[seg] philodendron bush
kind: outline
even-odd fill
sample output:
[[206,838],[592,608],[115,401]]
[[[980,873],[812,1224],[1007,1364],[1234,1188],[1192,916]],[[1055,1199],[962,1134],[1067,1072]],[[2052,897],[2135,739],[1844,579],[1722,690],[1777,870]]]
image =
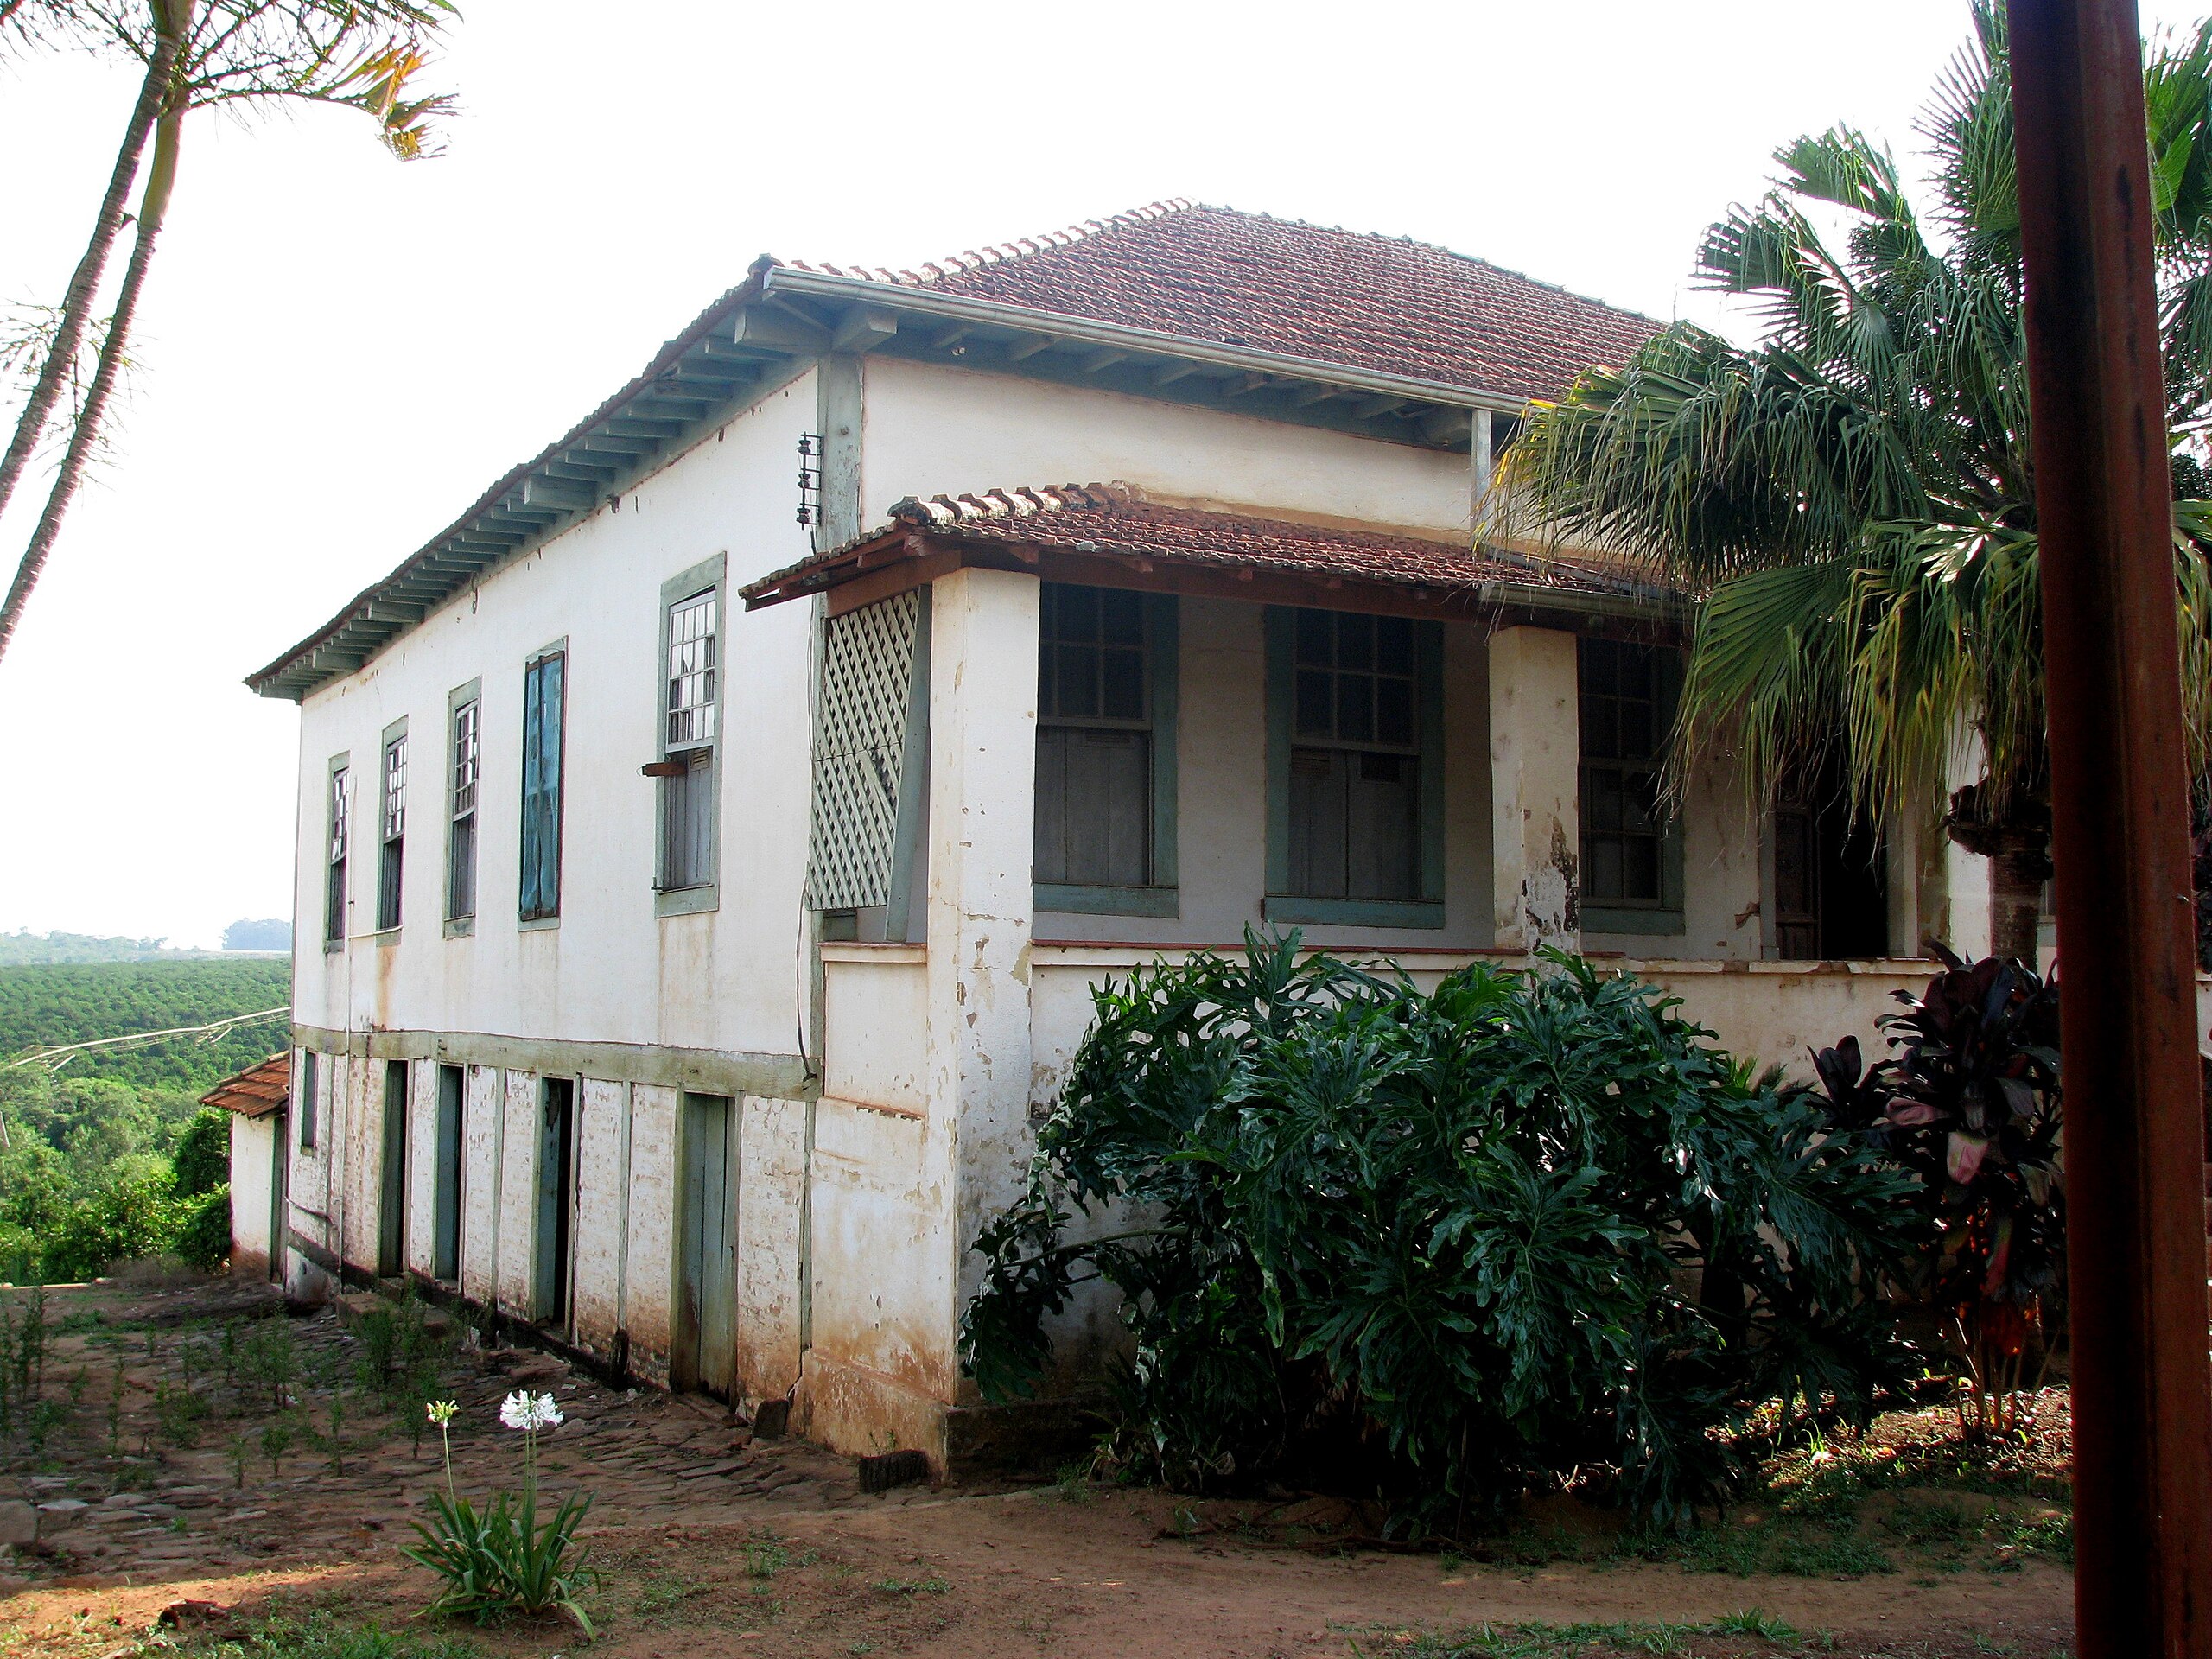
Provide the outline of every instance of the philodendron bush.
[[1026,1198],[981,1233],[988,1276],[966,1313],[962,1352],[988,1398],[1027,1395],[1051,1358],[1047,1323],[1089,1278],[1113,1287],[1128,1336],[1109,1457],[1128,1470],[1188,1487],[1291,1473],[1391,1500],[1400,1525],[1452,1527],[1496,1510],[1531,1484],[1611,1470],[1619,1496],[1658,1520],[1677,1519],[1727,1475],[1726,1431],[1768,1405],[1861,1416],[1910,1358],[1867,1292],[1915,1226],[1897,1173],[1879,1164],[1859,1135],[1834,1133],[1807,1094],[1732,1060],[1653,988],[1560,956],[1531,974],[1476,964],[1429,993],[1299,949],[1297,935],[1141,970],[1095,989],[1096,1017],[1040,1140]]

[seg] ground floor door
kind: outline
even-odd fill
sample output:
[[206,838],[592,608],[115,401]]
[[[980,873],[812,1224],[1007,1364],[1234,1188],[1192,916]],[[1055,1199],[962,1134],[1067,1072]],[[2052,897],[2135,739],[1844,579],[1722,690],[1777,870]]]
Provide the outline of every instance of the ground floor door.
[[575,1084],[572,1078],[547,1078],[541,1082],[541,1135],[537,1160],[536,1249],[533,1268],[533,1313],[537,1324],[565,1325],[569,1312],[575,1179]]
[[386,1062],[383,1106],[381,1176],[378,1206],[378,1274],[381,1277],[396,1276],[404,1269],[408,1094],[408,1064],[404,1061]]
[[683,1173],[680,1228],[677,1331],[672,1368],[674,1386],[729,1398],[734,1368],[735,1233],[732,1176],[733,1103],[726,1097],[685,1094],[680,1143]]
[[1771,818],[1772,880],[1768,899],[1773,921],[1769,942],[1782,960],[1810,960],[1879,957],[1889,954],[1886,850],[1878,830],[1853,819],[1840,765],[1834,760],[1798,778],[1778,796]]
[[279,1112],[272,1117],[273,1135],[271,1154],[269,1277],[281,1283],[285,1276],[285,1262],[289,1243],[289,1179],[291,1148],[289,1113]]
[[435,1126],[435,1172],[432,1275],[442,1281],[458,1284],[461,1254],[461,1235],[465,1072],[458,1065],[439,1066]]

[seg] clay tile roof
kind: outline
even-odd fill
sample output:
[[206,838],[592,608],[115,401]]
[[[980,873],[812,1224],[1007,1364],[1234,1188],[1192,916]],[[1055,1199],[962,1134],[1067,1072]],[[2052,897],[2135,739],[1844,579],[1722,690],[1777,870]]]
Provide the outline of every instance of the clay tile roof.
[[1653,590],[1578,567],[1473,552],[1464,546],[1412,537],[1363,531],[1153,502],[1129,484],[1116,482],[1001,490],[901,500],[891,509],[893,522],[842,547],[762,578],[741,590],[748,600],[781,599],[829,587],[860,572],[856,550],[893,535],[903,526],[925,531],[932,541],[1016,543],[1220,569],[1286,573],[1465,592],[1494,583],[1557,589],[1563,598],[1573,594],[1643,596]]
[[202,1104],[219,1107],[248,1117],[260,1117],[286,1108],[289,1098],[289,1051],[264,1060],[220,1083],[200,1098]]
[[963,253],[909,270],[815,269],[1444,383],[1522,398],[1554,398],[1592,365],[1618,365],[1659,330],[1656,321],[1433,245],[1172,200],[1010,244]]

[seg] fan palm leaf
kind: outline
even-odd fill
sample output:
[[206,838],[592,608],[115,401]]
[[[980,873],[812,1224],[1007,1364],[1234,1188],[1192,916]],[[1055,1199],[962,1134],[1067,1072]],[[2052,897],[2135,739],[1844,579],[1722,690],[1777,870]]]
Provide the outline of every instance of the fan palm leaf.
[[[1942,75],[1917,127],[1929,160],[1924,219],[1889,151],[1847,125],[1800,138],[1777,150],[1775,188],[1756,205],[1731,208],[1700,244],[1695,280],[1746,304],[1758,341],[1745,347],[1685,321],[1662,330],[1625,365],[1587,372],[1557,404],[1536,405],[1503,462],[1503,528],[1598,544],[1642,562],[1701,603],[1675,733],[1675,785],[1724,749],[1757,798],[1769,798],[1796,769],[1837,755],[1856,810],[1892,823],[1941,810],[1949,785],[1979,767],[1980,782],[1948,800],[1951,831],[1977,852],[1999,850],[1999,951],[2031,953],[2039,873],[2047,858],[2048,785],[2037,539],[2022,306],[2019,218],[2004,9],[1995,0],[1975,0],[1973,35]],[[2170,424],[2178,443],[2197,440],[2212,417],[2212,22],[2148,43],[2145,62]],[[2212,721],[2211,506],[2177,502],[2175,544],[2191,752],[2202,772]]]

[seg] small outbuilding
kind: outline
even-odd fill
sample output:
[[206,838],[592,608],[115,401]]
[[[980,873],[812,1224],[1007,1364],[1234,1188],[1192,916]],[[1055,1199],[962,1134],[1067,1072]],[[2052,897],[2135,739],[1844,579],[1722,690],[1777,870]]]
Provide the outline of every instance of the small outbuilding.
[[[288,1201],[287,1159],[278,1154],[289,1146],[291,1058],[289,1051],[278,1053],[223,1081],[200,1098],[203,1103],[232,1112],[230,1178],[232,1203],[232,1272],[242,1277],[282,1277],[283,1236]],[[270,1200],[265,1206],[251,1202],[252,1196],[266,1193]]]

